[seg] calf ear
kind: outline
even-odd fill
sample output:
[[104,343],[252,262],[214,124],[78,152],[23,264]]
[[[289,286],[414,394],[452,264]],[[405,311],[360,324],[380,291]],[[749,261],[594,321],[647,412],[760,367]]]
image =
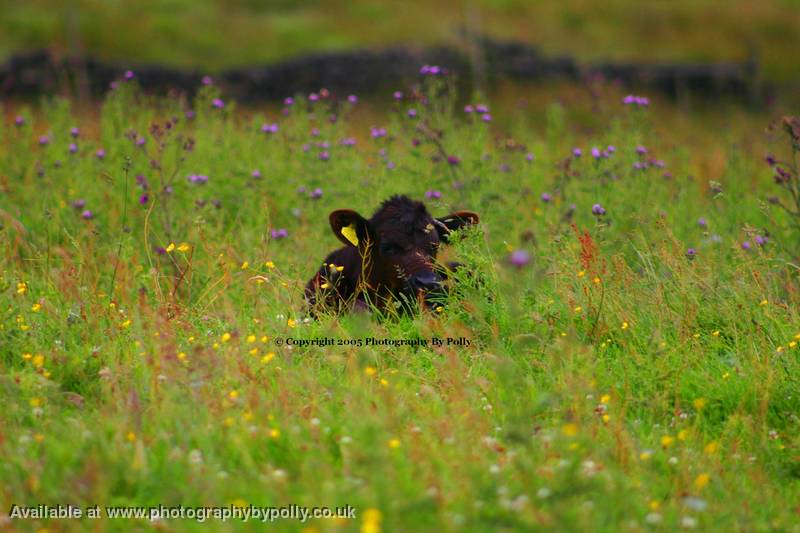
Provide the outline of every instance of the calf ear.
[[449,234],[467,225],[474,225],[479,223],[479,217],[476,213],[469,211],[458,211],[437,219],[435,225],[441,241],[448,242]]
[[355,211],[346,209],[333,211],[330,215],[329,219],[331,227],[334,233],[340,241],[347,245],[357,247],[364,244],[372,238],[369,226],[369,222]]

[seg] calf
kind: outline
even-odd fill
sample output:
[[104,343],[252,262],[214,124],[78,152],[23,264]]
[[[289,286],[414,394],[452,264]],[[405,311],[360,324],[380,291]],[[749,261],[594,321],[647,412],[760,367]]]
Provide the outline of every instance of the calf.
[[324,309],[337,311],[355,308],[366,308],[371,304],[384,311],[389,304],[400,305],[419,300],[431,307],[433,301],[444,294],[442,282],[446,276],[446,270],[434,262],[440,243],[447,243],[452,232],[466,225],[479,223],[479,215],[468,211],[458,211],[442,218],[433,218],[422,202],[414,201],[405,196],[394,196],[384,202],[368,221],[354,210],[343,209],[332,212],[328,218],[333,232],[345,246],[328,255],[317,273],[308,283],[305,290],[305,298],[313,312]]

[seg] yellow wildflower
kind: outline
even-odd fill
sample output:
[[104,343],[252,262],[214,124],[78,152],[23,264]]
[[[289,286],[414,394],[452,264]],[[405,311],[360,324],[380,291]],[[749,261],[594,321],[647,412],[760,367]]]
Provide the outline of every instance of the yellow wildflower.
[[706,473],[702,473],[695,478],[694,483],[695,487],[699,490],[703,489],[709,483],[710,479],[710,475]]
[[399,439],[395,438],[388,440],[388,446],[393,449],[398,449],[401,445],[401,443]]
[[184,253],[189,251],[190,249],[190,245],[185,242],[181,242],[177,247],[178,251],[179,251]]
[[170,243],[166,248],[166,252],[172,252],[174,249],[175,251],[176,246],[174,243]]

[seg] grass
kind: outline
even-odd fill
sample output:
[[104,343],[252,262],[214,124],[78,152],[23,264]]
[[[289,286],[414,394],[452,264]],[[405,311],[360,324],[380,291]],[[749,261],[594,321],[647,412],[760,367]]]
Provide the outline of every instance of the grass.
[[625,61],[744,61],[755,48],[762,63],[766,80],[797,85],[797,54],[800,7],[797,0],[738,0],[721,3],[709,0],[674,0],[667,2],[606,1],[600,10],[593,1],[553,2],[510,0],[368,1],[364,0],[296,2],[280,1],[151,0],[109,2],[93,0],[32,0],[12,3],[0,11],[0,53],[5,56],[22,49],[48,47],[61,54],[87,53],[107,59],[197,67],[214,71],[229,67],[271,62],[304,53],[361,47],[380,47],[397,44],[418,46],[446,43],[462,46],[457,32],[464,27],[478,32],[540,45],[546,54],[570,54],[585,62],[611,59]]
[[[790,530],[798,519],[799,318],[797,222],[765,196],[781,193],[762,157],[767,148],[785,159],[792,155],[778,136],[707,135],[703,144],[689,140],[698,133],[670,127],[658,105],[636,110],[607,95],[591,104],[593,128],[576,127],[572,109],[550,104],[536,123],[520,112],[500,127],[461,112],[429,80],[427,107],[408,96],[368,115],[391,135],[371,140],[358,106],[299,98],[286,115],[213,107],[216,87],[205,87],[194,102],[148,98],[126,83],[107,97],[95,124],[84,124],[64,100],[21,112],[24,125],[3,124],[0,165],[0,399],[1,506],[48,504],[99,505],[353,505],[356,519],[277,522],[282,531],[537,530]],[[346,206],[367,215],[388,195],[404,192],[421,199],[427,190],[441,190],[442,198],[426,202],[435,216],[461,208],[480,212],[480,228],[462,232],[443,258],[463,261],[468,271],[442,313],[383,318],[361,314],[306,320],[301,289],[336,242],[327,225],[328,212]],[[469,338],[470,346],[287,346],[278,339],[422,339]],[[86,529],[89,521],[13,521],[18,528]],[[146,527],[147,519],[100,520],[97,527],[113,530]],[[506,261],[512,250],[525,250],[531,261],[517,268]],[[167,527],[185,531],[204,527],[194,520],[174,520]],[[590,148],[616,147],[608,158],[593,159]],[[222,530],[246,528],[237,520],[212,524]],[[278,133],[262,133],[261,124],[278,122]],[[207,184],[189,183],[189,175],[208,175]],[[273,239],[271,229],[286,228],[288,238]],[[318,186],[324,193],[315,201],[307,193]],[[457,155],[459,164],[449,166],[443,155]],[[353,135],[356,147],[339,145]],[[591,214],[598,202],[607,214]]]

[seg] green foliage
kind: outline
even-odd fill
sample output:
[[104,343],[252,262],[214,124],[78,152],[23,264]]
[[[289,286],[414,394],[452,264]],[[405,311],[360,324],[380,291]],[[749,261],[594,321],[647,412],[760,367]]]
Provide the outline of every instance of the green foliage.
[[[49,503],[84,505],[354,505],[358,516],[354,521],[279,522],[282,529],[389,531],[539,529],[616,531],[626,527],[781,530],[796,523],[800,348],[796,234],[786,211],[758,199],[776,186],[761,155],[715,139],[709,159],[677,129],[665,137],[654,125],[650,109],[629,109],[614,101],[607,127],[579,132],[562,106],[551,106],[539,133],[521,113],[503,130],[454,108],[445,84],[428,84],[409,92],[396,109],[371,115],[390,135],[372,139],[351,104],[298,97],[286,116],[240,113],[211,86],[203,89],[195,101],[150,99],[125,82],[105,100],[97,124],[78,116],[61,100],[24,113],[25,125],[4,125],[0,174],[0,453],[1,505]],[[381,319],[361,313],[306,320],[301,291],[323,257],[338,244],[326,222],[329,211],[348,206],[366,215],[395,192],[422,198],[429,189],[442,191],[441,199],[426,201],[435,216],[463,208],[480,213],[480,226],[459,232],[441,258],[465,263],[443,311]],[[469,338],[469,346],[286,346],[277,340],[426,339]],[[525,250],[530,261],[516,266],[508,260],[512,250]],[[591,148],[616,147],[608,157],[592,158]],[[174,529],[200,528],[193,521],[177,521]],[[260,126],[276,122],[279,131],[266,134]],[[439,93],[426,107],[419,97]],[[592,215],[596,202],[607,214]],[[203,185],[188,176],[209,176]],[[270,232],[286,228],[285,240]],[[357,146],[340,144],[355,135]]]

